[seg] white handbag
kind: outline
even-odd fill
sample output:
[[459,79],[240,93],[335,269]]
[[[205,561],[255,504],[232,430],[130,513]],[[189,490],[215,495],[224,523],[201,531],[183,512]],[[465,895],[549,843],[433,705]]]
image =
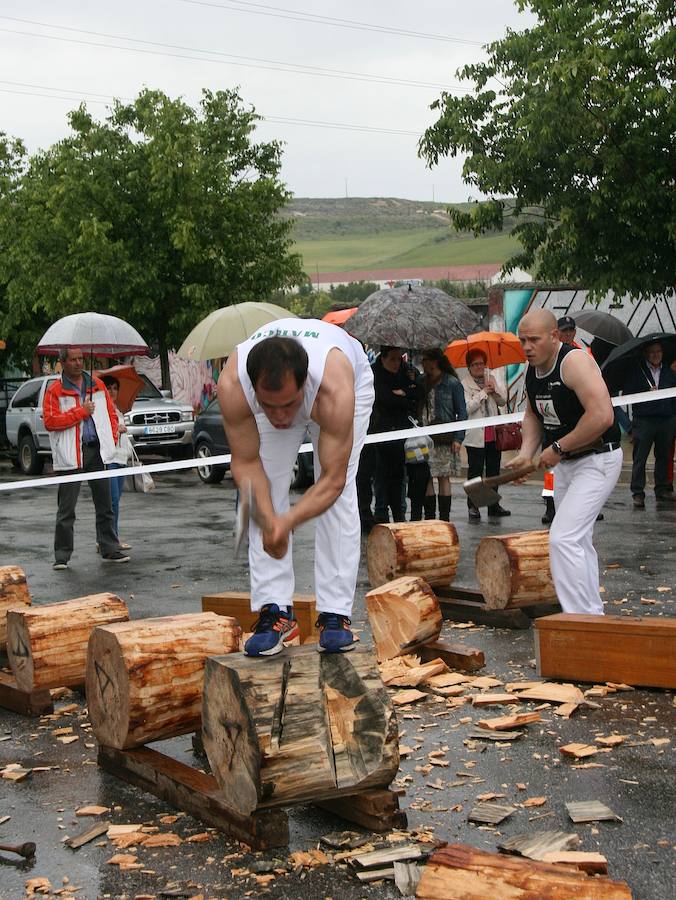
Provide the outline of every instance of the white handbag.
[[[155,489],[155,483],[151,475],[143,472],[129,476],[130,489],[136,492],[143,493],[149,493]],[[131,466],[140,466],[142,465],[132,444],[131,449]]]

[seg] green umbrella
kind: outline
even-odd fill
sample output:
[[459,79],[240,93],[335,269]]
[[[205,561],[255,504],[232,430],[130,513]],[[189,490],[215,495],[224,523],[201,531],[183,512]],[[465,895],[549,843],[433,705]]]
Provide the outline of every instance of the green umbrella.
[[200,361],[229,356],[239,343],[243,342],[261,326],[278,319],[297,317],[290,311],[274,304],[263,302],[243,302],[215,310],[193,328],[182,344],[177,353],[179,357]]

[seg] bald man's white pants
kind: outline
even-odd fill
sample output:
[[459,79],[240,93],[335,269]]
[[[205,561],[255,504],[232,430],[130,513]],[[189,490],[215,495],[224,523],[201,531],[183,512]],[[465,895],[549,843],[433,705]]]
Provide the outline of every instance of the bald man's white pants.
[[604,611],[600,595],[598,559],[592,542],[594,525],[598,514],[617,483],[622,468],[623,456],[621,448],[608,453],[589,455],[578,460],[562,461],[554,468],[554,499],[557,511],[550,530],[549,548],[551,572],[559,601],[564,612],[602,615]]
[[[361,548],[361,529],[356,490],[356,475],[360,455],[366,436],[374,398],[373,381],[370,368],[365,368],[356,387],[353,446],[348,465],[345,487],[336,502],[323,514],[315,520],[315,593],[318,612],[332,612],[351,617]],[[289,490],[293,467],[299,448],[308,429],[314,450],[315,479],[321,474],[318,450],[319,428],[314,422],[296,424],[288,429],[274,429],[264,415],[258,414],[256,419],[261,441],[260,456],[271,487],[272,503],[278,515],[286,512],[290,507]],[[249,558],[251,585],[251,607],[254,612],[270,602],[285,607],[291,606],[294,592],[294,576],[291,537],[288,552],[282,560],[275,560],[264,551],[260,529],[250,521],[249,532]]]

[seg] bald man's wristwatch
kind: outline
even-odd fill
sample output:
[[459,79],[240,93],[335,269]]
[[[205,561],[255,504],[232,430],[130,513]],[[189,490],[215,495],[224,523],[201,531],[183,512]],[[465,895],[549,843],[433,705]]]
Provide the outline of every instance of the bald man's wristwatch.
[[565,452],[558,441],[553,441],[551,445],[554,450],[559,456],[563,457]]

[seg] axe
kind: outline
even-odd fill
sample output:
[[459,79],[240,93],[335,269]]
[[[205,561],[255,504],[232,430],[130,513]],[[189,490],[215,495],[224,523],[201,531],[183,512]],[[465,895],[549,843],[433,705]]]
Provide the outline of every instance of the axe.
[[26,842],[19,845],[0,844],[0,851],[11,852],[28,859],[34,856],[36,851],[36,845],[32,842]]
[[514,481],[531,473],[538,468],[535,464],[530,464],[519,469],[514,470],[501,475],[485,478],[479,476],[464,482],[463,487],[470,501],[477,507],[495,505],[501,500],[501,495],[495,490],[497,486]]
[[240,490],[239,501],[237,510],[234,541],[234,556],[238,557],[248,531],[249,521],[252,520],[262,528],[263,524],[258,514],[256,503],[250,480],[246,479],[242,483]]

